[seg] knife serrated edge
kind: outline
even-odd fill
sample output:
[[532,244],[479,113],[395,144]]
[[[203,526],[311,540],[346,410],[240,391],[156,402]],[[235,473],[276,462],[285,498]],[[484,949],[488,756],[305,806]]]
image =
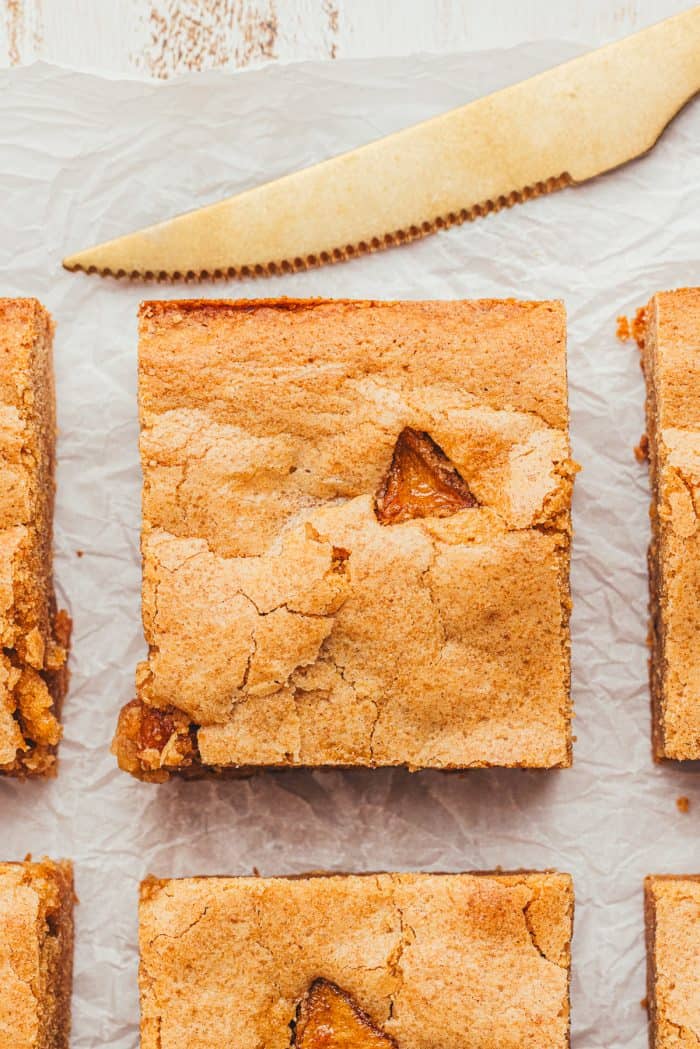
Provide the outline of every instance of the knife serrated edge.
[[238,279],[253,279],[290,274],[346,261],[421,239],[438,231],[478,219],[575,184],[575,180],[566,172],[564,172],[494,199],[487,199],[457,212],[453,212],[372,238],[303,257],[288,258],[255,265],[213,270],[161,272],[113,270],[109,267],[85,266],[79,263],[64,266],[72,272],[82,272],[92,275],[142,282],[171,283],[183,281],[197,282]]

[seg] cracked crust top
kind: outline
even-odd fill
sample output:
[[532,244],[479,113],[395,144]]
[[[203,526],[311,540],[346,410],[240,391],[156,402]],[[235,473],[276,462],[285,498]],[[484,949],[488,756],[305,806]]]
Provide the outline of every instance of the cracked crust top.
[[654,713],[654,756],[678,760],[700,759],[700,418],[700,289],[694,288],[656,294],[647,307],[642,351],[647,388],[647,420],[653,500],[651,513],[653,537],[650,552],[653,658],[651,679]]
[[[574,466],[569,457],[564,311],[560,303],[283,301],[145,303],[140,314],[140,380],[144,571],[143,614],[149,656],[138,672],[138,701],[124,711],[115,745],[122,766],[147,779],[190,768],[271,765],[554,766],[570,762],[569,651],[568,647],[570,503]],[[402,433],[432,447],[445,485],[460,482],[462,497],[432,516],[395,515],[390,525],[378,518],[377,506]],[[143,731],[156,709],[171,719],[166,729]]]
[[651,1023],[650,1038],[651,1049],[697,1049],[700,1045],[700,903],[700,876],[650,876],[645,880],[650,1016]]
[[52,324],[50,316],[36,299],[0,299],[0,632],[2,643],[0,658],[0,775],[52,775],[55,770],[55,750],[61,735],[60,708],[67,684],[66,661],[71,622],[65,612],[56,612],[52,573],[55,418],[52,358]]
[[569,972],[574,890],[569,877],[554,872],[492,875],[385,874],[358,876],[313,876],[298,879],[210,878],[144,882],[140,910],[142,1049],[214,1049],[235,1044],[237,1049],[290,1049],[290,1025],[300,1002],[315,980],[324,979],[340,987],[400,1049],[559,1049],[569,1045]]
[[73,881],[71,863],[43,860],[39,862],[10,863],[0,864],[0,1045],[5,1049],[68,1049],[73,937]]

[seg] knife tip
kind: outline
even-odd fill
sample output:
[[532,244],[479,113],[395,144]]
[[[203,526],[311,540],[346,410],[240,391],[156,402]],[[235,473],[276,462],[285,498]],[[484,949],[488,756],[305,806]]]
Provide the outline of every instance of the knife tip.
[[102,272],[98,266],[83,261],[82,254],[73,254],[62,259],[62,267],[69,272],[83,272],[87,274],[96,274]]

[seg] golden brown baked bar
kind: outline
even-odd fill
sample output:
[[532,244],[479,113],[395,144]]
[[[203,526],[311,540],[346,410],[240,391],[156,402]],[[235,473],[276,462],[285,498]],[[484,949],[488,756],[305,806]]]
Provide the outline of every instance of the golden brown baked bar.
[[143,619],[150,654],[137,673],[137,698],[122,713],[114,747],[122,767],[145,779],[254,766],[388,766],[455,768],[493,765],[547,767],[570,765],[569,612],[570,504],[574,466],[569,457],[564,308],[558,302],[385,302],[265,300],[144,303],[140,316],[140,397],[143,485]]
[[60,711],[68,680],[67,653],[71,622],[66,612],[56,610],[52,573],[52,551],[54,484],[55,417],[52,348],[53,327],[50,316],[36,299],[0,299],[0,538],[0,634],[3,642],[0,657],[0,775],[55,775],[56,748],[61,736]]
[[39,862],[10,863],[0,864],[0,1045],[5,1049],[68,1049],[69,1043],[73,948],[73,882],[72,865],[66,861],[55,862],[45,859]]
[[656,294],[647,306],[642,343],[642,357],[647,387],[647,427],[652,495],[652,537],[649,554],[652,636],[651,685],[653,724],[653,751],[656,759],[690,760],[700,758],[700,532],[698,514],[700,503],[700,289],[684,289]]
[[647,975],[651,1049],[693,1049],[700,1046],[700,876],[650,876],[645,879],[645,912],[647,943]]
[[197,878],[143,883],[140,914],[141,1049],[221,1049],[288,1049],[291,1041],[302,1049],[381,1049],[392,1044],[400,1049],[558,1049],[569,1045],[569,978],[574,889],[568,875],[553,873],[509,874],[401,874],[314,876],[302,878]]

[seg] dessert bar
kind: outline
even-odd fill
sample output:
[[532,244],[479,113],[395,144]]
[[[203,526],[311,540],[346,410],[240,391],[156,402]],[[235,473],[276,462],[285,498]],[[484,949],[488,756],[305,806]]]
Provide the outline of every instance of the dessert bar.
[[137,673],[137,697],[122,712],[114,745],[121,767],[144,779],[270,766],[549,767],[570,765],[569,611],[570,503],[575,466],[569,457],[565,315],[559,302],[193,301],[146,302],[141,309],[139,374],[143,495],[143,617],[149,657]]
[[144,882],[140,908],[141,1049],[219,1049],[233,1045],[238,1049],[344,1049],[464,1049],[562,1049],[569,1045],[569,980],[574,888],[568,875],[553,873],[506,874],[400,874],[312,876],[296,878],[198,878]]
[[642,357],[647,389],[646,414],[652,498],[651,514],[652,536],[649,553],[652,658],[650,672],[653,730],[653,748],[655,759],[700,760],[700,530],[697,523],[700,494],[700,288],[655,294],[646,310],[642,339]]
[[65,861],[55,862],[45,859],[39,862],[8,863],[0,864],[0,1045],[5,1049],[68,1049],[73,955],[73,880],[71,864]]
[[647,975],[651,1049],[678,1049],[700,1045],[700,876],[649,876],[645,881],[645,912],[647,943]]
[[55,411],[52,360],[52,319],[35,299],[0,299],[0,548],[0,634],[3,642],[0,657],[0,774],[46,776],[55,774],[57,744],[61,736],[60,711],[68,680],[67,655],[71,624],[67,612],[57,611],[52,578],[52,546],[54,490]]

